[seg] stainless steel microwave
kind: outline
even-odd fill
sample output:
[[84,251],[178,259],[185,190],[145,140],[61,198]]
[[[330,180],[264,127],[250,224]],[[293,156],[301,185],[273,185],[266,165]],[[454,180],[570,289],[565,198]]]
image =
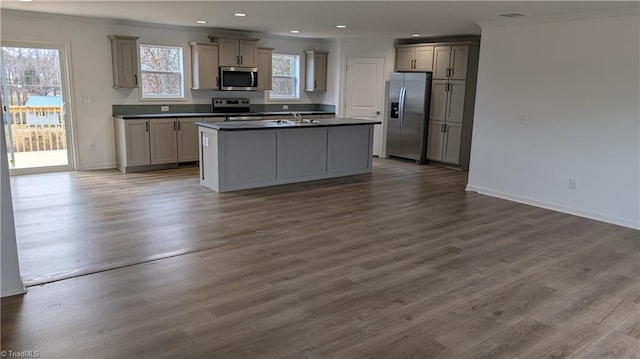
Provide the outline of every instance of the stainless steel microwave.
[[254,91],[258,90],[258,68],[236,67],[219,67],[220,77],[220,90],[241,91]]

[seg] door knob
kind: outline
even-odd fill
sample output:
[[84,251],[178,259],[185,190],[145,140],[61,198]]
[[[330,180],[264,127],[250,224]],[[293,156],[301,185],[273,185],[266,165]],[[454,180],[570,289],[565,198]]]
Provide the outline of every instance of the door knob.
[[376,115],[380,115],[381,112],[380,111],[376,111]]

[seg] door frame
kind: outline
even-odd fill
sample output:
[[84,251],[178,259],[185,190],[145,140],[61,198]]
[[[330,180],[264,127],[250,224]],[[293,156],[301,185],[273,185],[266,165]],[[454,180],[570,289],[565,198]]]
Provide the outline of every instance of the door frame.
[[[77,167],[77,152],[76,125],[74,120],[75,107],[71,101],[74,97],[73,96],[71,68],[70,43],[42,43],[38,42],[4,41],[0,41],[0,47],[11,47],[34,48],[53,49],[58,50],[60,65],[60,72],[62,88],[62,96],[64,107],[64,112],[65,127],[67,142],[67,165],[48,166],[42,167],[25,168],[9,169],[10,176],[32,174],[69,171],[75,171]],[[4,72],[4,66],[0,70]]]
[[[380,151],[378,155],[381,158],[386,157],[386,141],[385,143],[386,135],[386,124],[385,120],[386,116],[386,98],[388,89],[386,83],[388,83],[387,78],[387,74],[385,73],[386,59],[385,57],[373,56],[346,56],[344,64],[344,91],[341,97],[342,103],[341,105],[342,113],[346,118],[347,106],[347,100],[349,88],[348,87],[347,75],[348,67],[350,62],[359,59],[375,59],[383,61],[382,62],[381,90],[381,97],[379,100],[381,105],[380,110],[380,118],[381,124],[373,126],[380,126],[380,130],[378,136],[378,140],[380,144]],[[374,131],[374,137],[375,135],[375,129]]]

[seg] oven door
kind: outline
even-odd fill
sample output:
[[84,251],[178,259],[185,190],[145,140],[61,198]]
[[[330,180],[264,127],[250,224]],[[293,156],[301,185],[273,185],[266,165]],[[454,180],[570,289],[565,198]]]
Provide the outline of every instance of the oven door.
[[220,90],[247,91],[254,91],[258,90],[258,83],[257,68],[233,67],[220,67]]

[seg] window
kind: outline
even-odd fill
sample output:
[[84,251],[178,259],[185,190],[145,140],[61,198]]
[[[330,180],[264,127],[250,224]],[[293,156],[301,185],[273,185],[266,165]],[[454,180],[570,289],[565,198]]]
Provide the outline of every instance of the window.
[[300,82],[299,78],[300,70],[299,68],[300,56],[294,55],[272,54],[272,89],[269,93],[269,99],[273,100],[284,99],[300,99]]
[[183,51],[182,47],[161,46],[151,45],[140,45],[141,83],[141,96],[143,99],[164,98],[184,98],[183,61]]

